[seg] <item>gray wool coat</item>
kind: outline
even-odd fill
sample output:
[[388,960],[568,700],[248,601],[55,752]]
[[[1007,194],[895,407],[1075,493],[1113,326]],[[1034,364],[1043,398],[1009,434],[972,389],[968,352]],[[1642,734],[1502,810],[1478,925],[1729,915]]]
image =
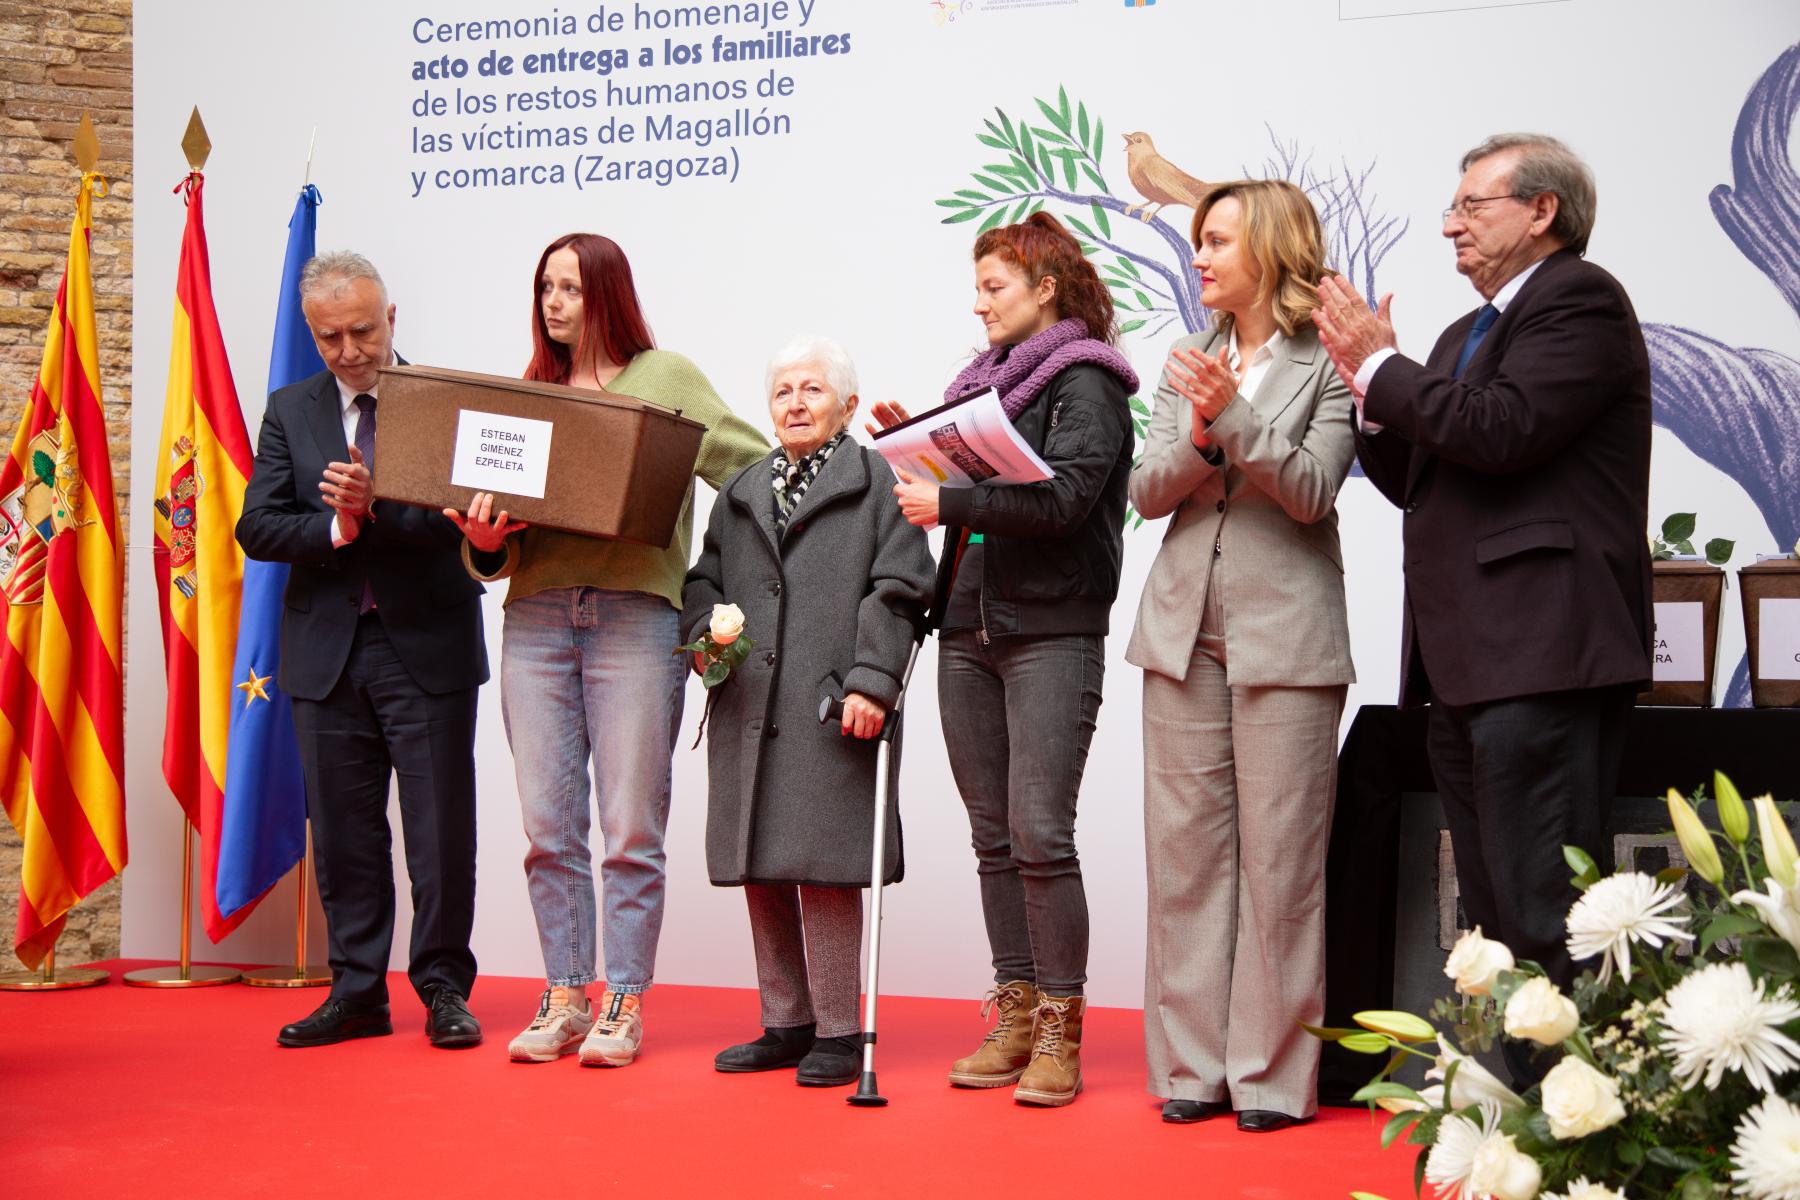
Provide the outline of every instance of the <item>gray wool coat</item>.
[[[761,882],[867,887],[873,826],[876,743],[841,734],[837,722],[819,723],[820,699],[858,691],[892,709],[911,643],[931,596],[934,572],[924,532],[903,520],[891,491],[896,478],[878,453],[846,440],[827,461],[794,510],[784,537],[776,537],[770,456],[744,469],[726,485],[713,506],[701,553],[685,580],[682,628],[689,642],[706,632],[715,603],[735,603],[745,612],[745,635],[754,640],[751,655],[714,693],[708,728],[709,800],[706,843],[709,877],[719,887]],[[884,877],[893,883],[902,876],[897,751],[892,760]]]

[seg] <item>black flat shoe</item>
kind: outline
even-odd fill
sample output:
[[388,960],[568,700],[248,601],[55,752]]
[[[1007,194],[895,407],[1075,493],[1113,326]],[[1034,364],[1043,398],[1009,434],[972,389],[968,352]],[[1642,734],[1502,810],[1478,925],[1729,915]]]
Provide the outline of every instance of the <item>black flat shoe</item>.
[[482,1041],[480,1025],[467,1007],[465,999],[447,987],[436,987],[429,990],[430,997],[425,1029],[431,1044],[436,1047],[456,1049],[473,1047]]
[[748,1073],[795,1067],[806,1057],[813,1044],[815,1026],[807,1025],[802,1027],[765,1029],[763,1036],[754,1041],[729,1047],[715,1055],[714,1065],[716,1071],[730,1073]]
[[1196,1123],[1229,1113],[1231,1109],[1229,1101],[1205,1102],[1176,1099],[1170,1099],[1162,1107],[1161,1120],[1170,1123]]
[[860,1035],[815,1039],[811,1049],[800,1062],[796,1074],[796,1081],[800,1086],[819,1087],[841,1086],[856,1082],[860,1078],[862,1057]]
[[308,1047],[328,1045],[351,1039],[389,1035],[393,1032],[388,1005],[359,1005],[330,996],[307,1018],[282,1027],[277,1036],[278,1044],[288,1047]]
[[1237,1126],[1240,1131],[1255,1133],[1268,1133],[1310,1122],[1312,1117],[1297,1117],[1271,1110],[1245,1110],[1238,1113]]

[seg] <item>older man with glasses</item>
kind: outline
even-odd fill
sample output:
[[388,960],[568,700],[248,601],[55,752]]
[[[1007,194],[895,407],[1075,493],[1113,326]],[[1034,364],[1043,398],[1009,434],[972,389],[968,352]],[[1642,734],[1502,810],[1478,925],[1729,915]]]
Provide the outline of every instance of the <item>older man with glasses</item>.
[[[1403,512],[1405,589],[1401,703],[1430,703],[1429,751],[1452,839],[1461,898],[1471,922],[1566,985],[1573,973],[1561,922],[1574,896],[1560,847],[1575,844],[1604,862],[1604,833],[1630,705],[1650,678],[1651,592],[1646,539],[1651,417],[1651,374],[1639,322],[1620,283],[1584,258],[1594,218],[1595,190],[1589,169],[1561,141],[1538,134],[1493,136],[1465,155],[1455,201],[1443,214],[1443,235],[1454,242],[1457,266],[1487,303],[1449,325],[1423,363],[1399,354],[1385,296],[1375,312],[1342,279],[1324,283],[1316,318],[1325,346],[1356,397],[1358,457],[1369,479]],[[1508,1062],[1521,1084],[1542,1074],[1521,1054]]]

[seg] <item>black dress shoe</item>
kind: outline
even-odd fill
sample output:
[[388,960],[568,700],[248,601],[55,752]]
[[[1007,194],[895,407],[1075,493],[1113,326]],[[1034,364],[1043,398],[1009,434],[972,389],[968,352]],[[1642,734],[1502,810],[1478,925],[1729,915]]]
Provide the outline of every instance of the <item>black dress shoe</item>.
[[430,998],[426,1022],[426,1032],[432,1046],[443,1048],[469,1048],[481,1043],[482,1035],[479,1024],[467,1007],[465,999],[448,987],[439,986],[428,990]]
[[330,996],[308,1017],[283,1027],[278,1034],[278,1044],[289,1047],[307,1047],[327,1045],[350,1039],[391,1035],[392,1029],[388,1005],[361,1005]]
[[1206,1102],[1177,1099],[1170,1099],[1163,1105],[1161,1117],[1164,1122],[1173,1123],[1196,1123],[1231,1112],[1230,1101]]
[[1237,1126],[1240,1131],[1256,1133],[1273,1132],[1311,1121],[1312,1117],[1298,1117],[1272,1110],[1245,1110],[1238,1113]]
[[815,1039],[810,1050],[800,1062],[796,1072],[796,1081],[800,1086],[819,1087],[840,1086],[856,1082],[860,1076],[862,1060],[861,1039],[859,1034],[839,1037]]
[[797,1027],[765,1029],[764,1034],[754,1041],[731,1046],[717,1054],[714,1061],[716,1071],[728,1073],[748,1073],[795,1067],[806,1057],[814,1042],[815,1025]]

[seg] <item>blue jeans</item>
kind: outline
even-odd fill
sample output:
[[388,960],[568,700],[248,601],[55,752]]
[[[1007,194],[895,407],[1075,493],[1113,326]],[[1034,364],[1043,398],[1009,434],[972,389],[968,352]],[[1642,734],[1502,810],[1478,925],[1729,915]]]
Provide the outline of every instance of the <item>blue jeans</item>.
[[607,988],[620,993],[643,993],[651,984],[663,913],[665,882],[664,842],[671,788],[670,761],[682,713],[686,659],[671,653],[679,643],[679,615],[663,598],[644,593],[573,587],[548,590],[508,603],[505,610],[501,700],[530,848],[524,864],[548,981],[553,986],[582,986],[596,979],[595,896],[591,855],[588,758],[592,758],[598,812],[605,850],[601,873],[605,920],[603,933]]

